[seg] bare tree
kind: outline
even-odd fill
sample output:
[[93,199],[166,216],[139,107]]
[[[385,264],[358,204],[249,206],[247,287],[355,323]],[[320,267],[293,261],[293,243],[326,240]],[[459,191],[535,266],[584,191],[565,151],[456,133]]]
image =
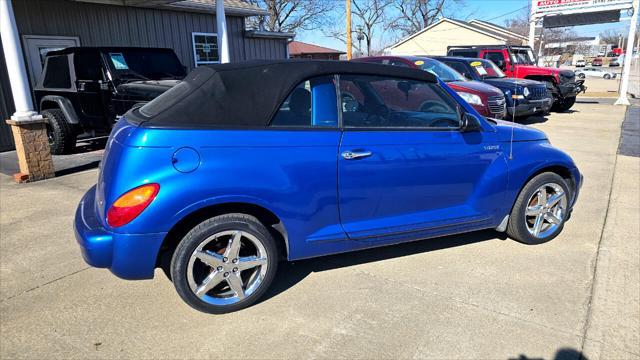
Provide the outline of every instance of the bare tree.
[[251,3],[267,10],[268,14],[250,20],[249,26],[263,28],[269,31],[282,32],[294,32],[304,30],[313,30],[321,27],[327,22],[327,13],[333,9],[332,1],[320,0],[247,0]]
[[[353,46],[361,55],[366,51],[366,55],[369,56],[374,52],[373,47],[373,41],[382,24],[388,20],[388,10],[393,0],[352,0],[352,39],[354,39]],[[342,23],[344,20],[341,18],[336,20],[336,26],[332,29],[325,32],[325,35],[335,38],[346,44],[346,32]],[[357,38],[360,33],[365,41],[364,46],[360,46]]]
[[620,40],[621,32],[617,31],[611,29],[607,29],[609,30],[604,31],[599,34],[601,44],[611,44],[617,46]]
[[447,6],[454,3],[461,6],[462,0],[392,0],[392,7],[396,10],[397,14],[389,26],[394,30],[399,32],[402,37],[413,34],[433,24],[443,16]]
[[530,24],[529,23],[529,12],[522,12],[514,17],[504,21],[505,27],[512,32],[524,36],[528,36]]

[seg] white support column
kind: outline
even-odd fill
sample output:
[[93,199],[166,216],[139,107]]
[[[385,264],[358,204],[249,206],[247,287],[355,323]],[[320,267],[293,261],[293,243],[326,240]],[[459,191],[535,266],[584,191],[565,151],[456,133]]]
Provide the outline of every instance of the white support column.
[[219,57],[221,63],[230,63],[229,44],[226,23],[226,19],[224,7],[224,0],[216,0],[216,11],[217,33],[219,44]]
[[627,42],[626,51],[624,58],[624,65],[622,75],[619,97],[615,103],[615,105],[630,105],[627,95],[629,84],[629,80],[631,69],[631,64],[633,56],[633,46],[635,38],[635,32],[638,22],[639,0],[634,0],[633,5],[633,14],[631,20]]
[[530,25],[529,34],[528,45],[533,49],[531,50],[535,51],[535,33],[536,23],[536,19],[532,16],[530,21]]
[[33,104],[30,91],[30,87],[22,55],[23,54],[15,19],[11,0],[0,0],[0,34],[10,82],[13,97],[16,111],[12,116],[11,120],[19,121],[38,120],[43,118],[34,111]]

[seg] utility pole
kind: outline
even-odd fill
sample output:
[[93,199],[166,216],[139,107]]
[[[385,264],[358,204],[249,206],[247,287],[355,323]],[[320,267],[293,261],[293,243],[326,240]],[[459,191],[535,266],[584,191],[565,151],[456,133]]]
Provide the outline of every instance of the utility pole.
[[352,47],[351,26],[351,0],[346,0],[346,36],[347,56],[347,60],[351,60],[352,58]]

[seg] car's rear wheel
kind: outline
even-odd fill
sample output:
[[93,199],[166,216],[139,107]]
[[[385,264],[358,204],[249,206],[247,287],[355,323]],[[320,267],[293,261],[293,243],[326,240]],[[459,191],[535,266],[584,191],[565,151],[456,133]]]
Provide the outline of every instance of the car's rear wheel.
[[72,124],[69,124],[63,112],[59,109],[50,109],[41,111],[41,115],[47,119],[47,135],[51,153],[55,155],[67,154],[73,152],[75,147],[77,134]]
[[256,302],[265,292],[273,280],[277,269],[278,255],[276,244],[269,231],[255,217],[243,214],[227,214],[208,219],[193,228],[182,240],[177,247],[171,262],[171,278],[178,293],[185,302],[195,309],[206,313],[219,314],[240,310]]
[[507,234],[513,239],[526,244],[539,244],[552,240],[561,232],[568,214],[569,190],[565,180],[556,173],[546,172],[533,177],[522,189],[515,203],[510,215],[507,230]]
[[581,79],[585,79],[586,77],[586,75],[582,73],[578,74],[578,77]]
[[558,112],[563,112],[568,110],[575,104],[576,98],[575,96],[571,97],[567,97],[562,99],[557,99],[554,103],[552,107],[552,110]]
[[604,79],[611,79],[611,75],[609,74],[605,74],[604,77]]

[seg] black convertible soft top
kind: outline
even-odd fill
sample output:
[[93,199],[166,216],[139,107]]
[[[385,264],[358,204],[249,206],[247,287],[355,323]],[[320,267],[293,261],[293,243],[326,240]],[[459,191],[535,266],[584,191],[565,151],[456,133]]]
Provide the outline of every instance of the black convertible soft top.
[[358,62],[294,60],[280,60],[276,61],[257,61],[201,66],[189,73],[182,82],[142,107],[132,109],[124,116],[130,121],[145,127],[196,128],[207,127],[266,127],[270,120],[290,92],[303,81],[317,76],[339,74],[374,75],[389,76],[421,81],[436,82],[435,76],[426,71],[402,67]]

